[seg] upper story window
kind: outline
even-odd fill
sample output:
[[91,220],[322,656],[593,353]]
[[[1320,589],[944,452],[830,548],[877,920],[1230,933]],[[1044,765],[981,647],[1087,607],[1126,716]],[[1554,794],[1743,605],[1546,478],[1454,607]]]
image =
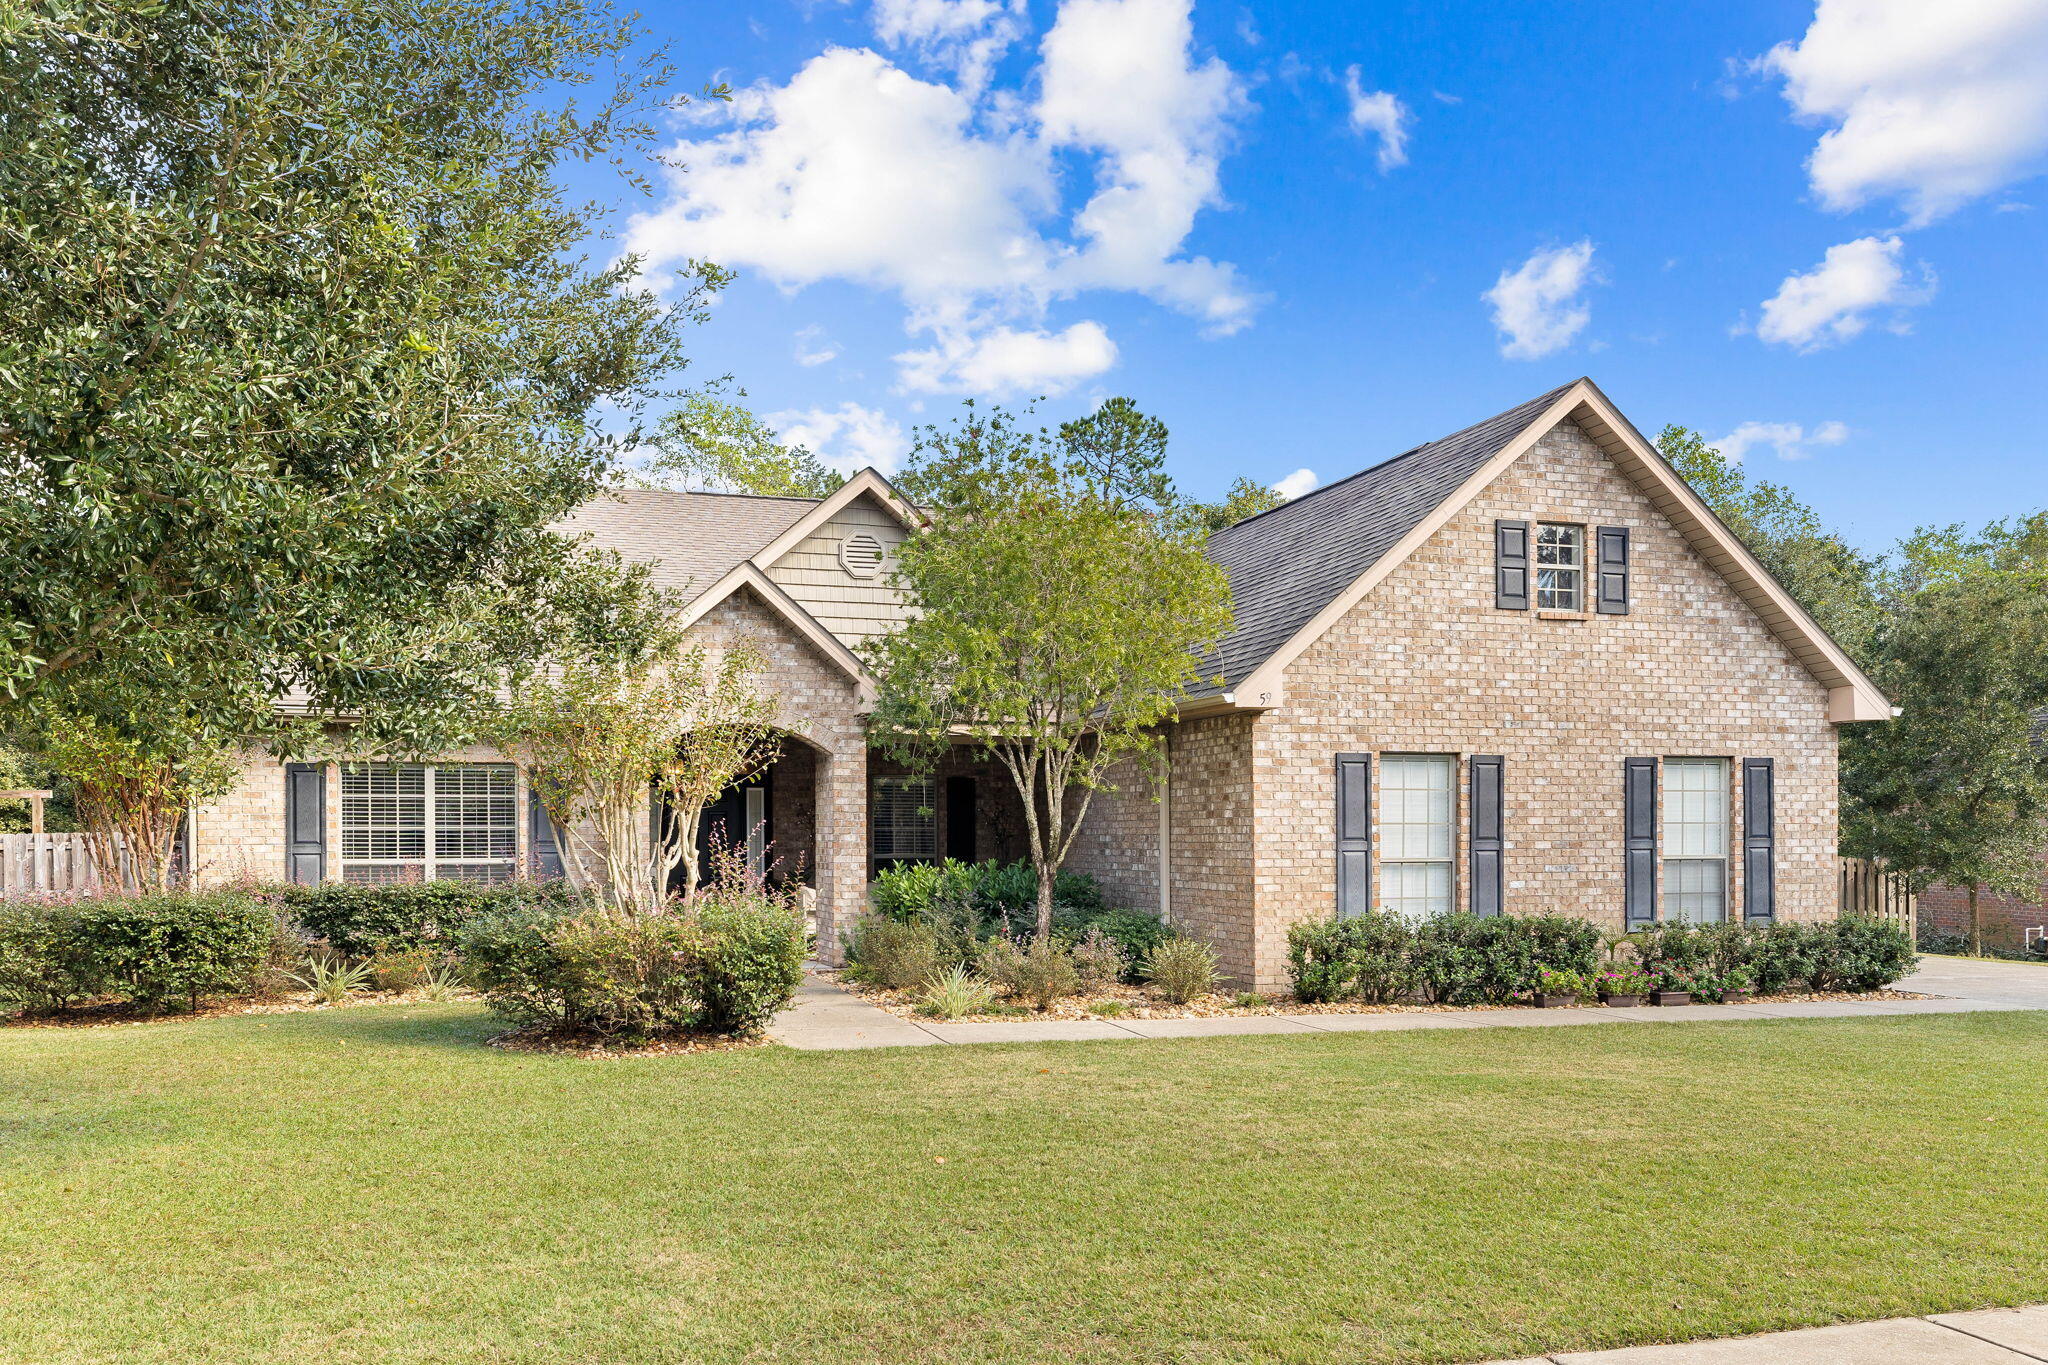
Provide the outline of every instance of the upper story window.
[[1585,529],[1582,525],[1544,522],[1538,524],[1536,579],[1537,609],[1576,612],[1585,610]]
[[1456,760],[1450,755],[1387,755],[1380,760],[1380,897],[1382,908],[1413,920],[1451,912],[1454,899],[1453,853],[1456,794]]
[[341,777],[341,866],[343,881],[359,883],[449,879],[496,882],[513,877],[517,852],[516,777],[511,764],[447,764],[351,763],[343,766]]
[[1664,899],[1667,918],[1696,923],[1718,922],[1727,918],[1729,830],[1729,773],[1726,759],[1671,758],[1664,762]]

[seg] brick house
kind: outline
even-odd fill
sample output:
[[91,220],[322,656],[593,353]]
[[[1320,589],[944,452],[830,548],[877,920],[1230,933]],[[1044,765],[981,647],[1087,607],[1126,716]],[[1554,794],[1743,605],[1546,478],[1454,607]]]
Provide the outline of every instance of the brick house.
[[[1097,798],[1068,865],[1099,877],[1114,902],[1149,908],[1216,944],[1229,975],[1263,990],[1285,984],[1285,931],[1295,921],[1378,906],[1411,914],[1563,911],[1619,927],[1665,918],[1823,919],[1835,914],[1836,724],[1888,718],[1885,699],[1588,380],[1580,380],[1217,533],[1209,549],[1231,580],[1236,624],[1207,667],[1223,681],[1187,695],[1165,734],[1167,778],[1158,799],[1139,781]],[[1018,857],[1022,816],[1006,778],[963,753],[931,774],[905,773],[868,751],[862,721],[874,691],[854,649],[901,612],[888,570],[917,516],[877,473],[866,470],[825,500],[632,491],[581,508],[570,525],[690,594],[685,620],[706,641],[748,636],[766,653],[791,734],[782,758],[713,811],[758,860],[817,887],[820,953],[837,955],[875,867],[901,859]],[[497,876],[548,863],[552,837],[513,766],[476,750],[433,764],[290,765],[252,758],[240,789],[193,820],[193,859],[203,873],[367,880],[399,876]]]

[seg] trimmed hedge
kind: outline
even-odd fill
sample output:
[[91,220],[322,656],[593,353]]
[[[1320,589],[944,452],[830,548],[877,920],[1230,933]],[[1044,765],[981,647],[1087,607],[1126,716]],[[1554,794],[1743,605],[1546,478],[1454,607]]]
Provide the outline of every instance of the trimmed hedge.
[[[1433,1002],[1451,1004],[1500,1003],[1535,989],[1543,971],[1592,975],[1601,965],[1602,935],[1593,923],[1568,916],[1515,917],[1450,914],[1412,924],[1383,911],[1350,918],[1299,923],[1289,931],[1289,968],[1297,998],[1309,1002],[1355,999],[1382,1004],[1417,990]],[[1735,985],[1751,985],[1766,995],[1804,983],[1817,990],[1865,991],[1881,989],[1913,970],[1914,948],[1902,929],[1882,921],[1850,916],[1820,924],[1777,923],[1769,925],[1665,923],[1630,936],[1638,960],[1663,989],[1692,989],[1715,999]]]
[[520,880],[497,884],[441,880],[373,885],[328,884],[271,886],[264,891],[276,906],[310,936],[324,941],[338,952],[351,957],[366,957],[381,951],[449,947],[472,920],[530,906],[559,911],[571,905],[570,892],[562,881]]
[[795,997],[807,948],[802,928],[791,909],[763,896],[735,893],[702,897],[696,905],[653,916],[631,917],[604,910],[575,911],[544,903],[520,904],[476,917],[463,926],[457,941],[470,975],[494,1010],[516,1023],[639,1039],[684,1030],[750,1035]]
[[[882,871],[869,886],[870,905],[877,917],[902,925],[916,925],[931,929],[942,968],[957,963],[971,967],[981,944],[997,936],[1028,937],[1036,933],[1036,873],[1029,862],[967,864],[948,859],[937,864],[907,864]],[[1123,979],[1134,984],[1140,980],[1139,969],[1157,947],[1178,936],[1154,911],[1107,906],[1099,884],[1087,874],[1063,871],[1055,879],[1054,935],[1072,946],[1097,930],[1116,944],[1127,964]]]
[[181,1000],[195,1010],[206,998],[246,994],[264,987],[285,951],[276,914],[264,898],[245,889],[199,893],[111,897],[72,901],[22,901],[0,906],[0,1006],[48,1011],[112,994],[153,1010]]

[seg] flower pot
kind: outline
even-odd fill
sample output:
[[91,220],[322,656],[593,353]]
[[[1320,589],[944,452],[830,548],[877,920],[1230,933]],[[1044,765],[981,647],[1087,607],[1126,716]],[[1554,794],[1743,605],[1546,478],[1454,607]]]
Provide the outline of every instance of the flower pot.
[[1689,991],[1675,990],[1658,990],[1651,993],[1651,1004],[1662,1007],[1683,1006],[1690,1003],[1691,997]]
[[1742,987],[1726,990],[1723,995],[1723,1003],[1734,1004],[1739,1003],[1753,999],[1756,993],[1754,987]]
[[1544,1009],[1571,1007],[1580,1003],[1577,995],[1536,992],[1532,996],[1532,1002],[1535,1008]]
[[1622,1008],[1637,1007],[1642,1004],[1642,996],[1634,994],[1623,995],[1602,993],[1600,997],[1601,1002],[1608,1007]]

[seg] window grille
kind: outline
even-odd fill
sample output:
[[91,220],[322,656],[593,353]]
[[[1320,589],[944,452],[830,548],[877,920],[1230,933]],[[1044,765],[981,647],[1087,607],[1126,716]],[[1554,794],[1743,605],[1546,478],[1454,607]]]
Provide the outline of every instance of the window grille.
[[934,784],[930,779],[878,777],[872,784],[870,803],[872,838],[871,856],[878,862],[935,858],[937,850]]
[[1448,755],[1388,755],[1380,761],[1380,897],[1382,908],[1414,920],[1450,912],[1454,903],[1453,869],[1456,784],[1455,758]]
[[1726,918],[1729,829],[1729,784],[1727,759],[1667,759],[1664,765],[1664,910],[1667,919],[1699,923],[1718,922]]
[[496,882],[512,878],[517,855],[517,806],[515,769],[509,764],[448,764],[353,763],[342,766],[341,855],[343,881],[361,884],[438,879]]

